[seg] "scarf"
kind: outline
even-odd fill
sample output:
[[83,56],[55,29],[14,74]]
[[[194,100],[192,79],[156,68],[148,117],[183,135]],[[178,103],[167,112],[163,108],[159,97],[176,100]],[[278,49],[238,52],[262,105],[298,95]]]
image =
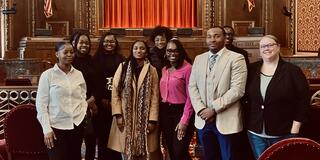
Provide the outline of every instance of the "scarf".
[[126,72],[125,76],[122,101],[124,102],[125,110],[125,118],[124,116],[125,122],[125,152],[127,160],[131,160],[136,159],[133,157],[146,157],[147,160],[149,156],[147,145],[147,130],[149,115],[149,110],[151,99],[150,95],[151,93],[151,85],[150,81],[151,79],[150,75],[149,68],[141,86],[137,91],[137,95],[136,104],[132,104],[133,93],[132,82],[133,75],[132,71],[131,62],[129,62]]

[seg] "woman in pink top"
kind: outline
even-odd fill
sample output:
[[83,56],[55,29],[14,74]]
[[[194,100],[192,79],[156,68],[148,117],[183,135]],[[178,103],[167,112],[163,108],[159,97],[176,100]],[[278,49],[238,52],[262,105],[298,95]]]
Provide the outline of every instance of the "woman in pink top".
[[189,62],[186,61],[187,57],[187,54],[180,41],[176,39],[173,39],[168,42],[165,55],[165,66],[162,70],[162,77],[160,81],[160,90],[162,101],[160,108],[160,123],[163,137],[168,148],[171,160],[192,160],[188,152],[189,144],[193,135],[194,128],[193,124],[194,118],[194,111],[190,99],[188,91],[188,84],[192,66]]

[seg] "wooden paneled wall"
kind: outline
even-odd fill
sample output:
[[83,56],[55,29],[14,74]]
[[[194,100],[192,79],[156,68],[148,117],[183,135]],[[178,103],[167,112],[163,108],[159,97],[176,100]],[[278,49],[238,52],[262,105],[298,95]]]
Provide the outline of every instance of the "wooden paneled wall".
[[[59,28],[59,23],[62,23],[60,27],[66,27],[65,23],[67,21],[69,34],[71,33],[73,28],[88,28],[94,36],[98,36],[101,32],[101,14],[102,6],[98,4],[102,1],[98,0],[53,0],[53,17],[46,19],[43,13],[44,0],[15,0],[17,4],[17,13],[13,15],[9,15],[8,54],[16,54],[19,46],[19,42],[22,37],[33,37],[36,28],[46,28],[46,23],[52,23]],[[246,0],[199,0],[202,4],[202,21],[201,25],[198,29],[206,32],[207,27],[215,25],[232,25],[232,21],[255,21],[255,26],[266,27],[266,34],[273,34],[279,37],[282,47],[288,47],[290,43],[290,35],[291,27],[289,22],[289,18],[282,15],[282,7],[286,6],[289,10],[293,7],[290,6],[292,0],[255,0],[256,6],[249,14],[247,7]],[[200,33],[197,29],[197,35],[205,35]],[[8,55],[8,57],[16,57],[13,55]],[[211,15],[215,18],[210,19]],[[14,0],[10,0],[8,1],[13,2]],[[210,12],[208,17],[207,12]]]
[[[24,58],[39,58],[43,60],[50,61],[51,63],[55,63],[56,62],[56,58],[54,48],[55,43],[63,40],[65,38],[35,38],[29,37],[25,39],[26,46]],[[195,56],[208,50],[206,43],[204,38],[190,38],[184,37],[186,38],[180,38],[180,40],[185,48],[189,58],[193,59],[196,57]],[[128,57],[130,53],[130,49],[132,44],[135,40],[139,39],[147,41],[147,37],[139,37],[135,36],[137,37],[119,37],[117,38],[119,42],[120,48],[120,52],[123,56]],[[93,37],[95,38],[91,38],[92,45],[91,50],[91,55],[95,55],[94,54],[98,46],[98,44],[99,38]],[[150,46],[152,45],[151,43]]]
[[[42,0],[15,0],[16,4],[17,10],[16,14],[8,15],[9,18],[8,23],[9,28],[8,39],[8,44],[9,54],[17,54],[13,51],[17,51],[19,46],[19,41],[24,37],[30,37],[34,36],[36,28],[46,28],[46,23],[55,22],[59,23],[60,22],[68,22],[69,26],[69,33],[75,26],[75,14],[76,16],[75,7],[75,0],[53,0],[53,12],[54,12],[53,16],[47,19],[44,15],[43,11],[44,1]],[[10,57],[14,57],[13,55],[7,55]],[[8,0],[12,2],[14,0]]]

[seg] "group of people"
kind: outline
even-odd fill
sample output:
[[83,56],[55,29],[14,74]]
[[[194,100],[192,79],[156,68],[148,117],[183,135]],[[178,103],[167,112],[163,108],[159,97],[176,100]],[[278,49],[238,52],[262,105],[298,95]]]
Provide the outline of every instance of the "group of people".
[[246,159],[238,152],[243,142],[239,141],[245,134],[249,141],[256,160],[265,149],[281,139],[298,136],[300,127],[305,120],[309,104],[309,96],[308,84],[304,75],[298,67],[281,59],[280,54],[280,45],[277,38],[271,35],[264,36],[260,42],[260,49],[261,61],[249,64],[247,52],[232,45],[234,33],[233,28],[228,26],[222,27],[216,26],[208,30],[206,36],[206,41],[209,51],[198,55],[192,63],[179,39],[173,36],[169,28],[157,25],[149,39],[155,44],[151,50],[144,40],[137,40],[132,44],[129,57],[123,58],[119,51],[119,45],[116,36],[106,32],[100,39],[98,49],[94,55],[90,56],[91,44],[90,38],[87,33],[79,32],[70,37],[70,42],[60,42],[56,44],[56,51],[57,63],[51,68],[42,73],[39,83],[36,101],[37,117],[42,127],[44,136],[44,142],[47,147],[50,160],[81,159],[81,144],[85,139],[86,149],[86,159],[91,160],[95,158],[96,144],[98,148],[98,160],[110,159],[115,160],[159,160],[163,158],[160,149],[160,142],[165,147],[171,160],[191,160],[189,153],[189,145],[196,127],[198,132],[198,137],[203,148],[205,160],[223,160]]

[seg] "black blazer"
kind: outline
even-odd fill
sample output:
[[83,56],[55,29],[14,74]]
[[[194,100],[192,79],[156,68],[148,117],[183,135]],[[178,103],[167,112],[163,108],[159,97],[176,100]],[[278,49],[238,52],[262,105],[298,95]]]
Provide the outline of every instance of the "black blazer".
[[247,105],[245,109],[246,117],[246,126],[248,129],[257,133],[262,133],[263,123],[265,121],[265,130],[267,135],[277,136],[289,134],[291,129],[293,120],[301,122],[305,122],[310,99],[308,83],[305,76],[299,67],[284,61],[280,58],[277,68],[267,88],[265,97],[265,101],[263,101],[260,91],[260,70],[262,65],[262,61],[254,63],[249,66],[246,90]]

